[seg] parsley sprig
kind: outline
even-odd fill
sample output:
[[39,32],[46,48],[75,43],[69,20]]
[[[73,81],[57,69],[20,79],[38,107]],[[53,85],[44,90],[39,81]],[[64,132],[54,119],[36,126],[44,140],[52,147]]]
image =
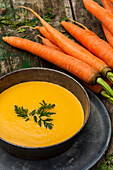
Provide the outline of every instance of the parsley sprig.
[[29,120],[28,117],[29,119],[28,114],[28,109],[24,109],[22,105],[22,107],[19,107],[15,105],[14,108],[15,111],[18,117],[23,117],[21,118],[25,119],[25,121]]
[[22,107],[18,107],[16,104],[14,107],[14,109],[18,117],[22,117],[26,121],[30,120],[30,117],[33,117],[35,123],[37,123],[41,128],[42,124],[46,127],[46,129],[49,128],[47,129],[52,129],[54,125],[53,125],[52,121],[54,120],[50,118],[53,114],[57,114],[54,112],[50,112],[49,110],[55,107],[55,104],[49,104],[51,103],[47,104],[43,99],[42,103],[39,103],[41,106],[36,110],[31,111],[28,115],[28,109],[24,109],[22,105]]

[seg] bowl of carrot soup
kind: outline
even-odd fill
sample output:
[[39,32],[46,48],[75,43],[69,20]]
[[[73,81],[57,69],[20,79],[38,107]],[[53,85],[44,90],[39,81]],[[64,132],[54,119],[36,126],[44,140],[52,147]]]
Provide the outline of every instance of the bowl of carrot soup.
[[90,113],[89,100],[88,96],[84,88],[74,79],[68,75],[58,71],[52,69],[44,68],[31,68],[27,69],[22,69],[8,74],[0,78],[0,142],[0,146],[4,149],[9,153],[19,158],[36,160],[39,159],[45,159],[57,156],[69,149],[77,139],[81,132],[87,122]]

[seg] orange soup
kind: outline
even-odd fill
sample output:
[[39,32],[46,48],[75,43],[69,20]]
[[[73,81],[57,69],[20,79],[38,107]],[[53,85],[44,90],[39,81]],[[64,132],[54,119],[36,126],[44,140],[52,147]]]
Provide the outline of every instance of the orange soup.
[[[52,83],[37,81],[33,81],[31,82],[27,82],[18,84],[11,87],[4,91],[0,94],[0,137],[14,144],[21,145],[21,146],[38,147],[49,146],[63,141],[67,139],[76,133],[82,126],[84,122],[84,115],[82,107],[79,101],[78,100],[71,92],[60,86]],[[37,110],[41,105],[40,104],[43,100],[47,103],[55,104],[55,107],[51,109],[51,112],[55,112],[56,114],[51,115],[51,116],[53,127],[54,128],[50,129],[46,128],[42,123],[41,128],[34,120],[34,118],[30,118],[30,120],[26,121],[22,117],[18,117],[14,109],[14,105],[21,107],[28,109],[28,113],[29,113],[35,109]]]

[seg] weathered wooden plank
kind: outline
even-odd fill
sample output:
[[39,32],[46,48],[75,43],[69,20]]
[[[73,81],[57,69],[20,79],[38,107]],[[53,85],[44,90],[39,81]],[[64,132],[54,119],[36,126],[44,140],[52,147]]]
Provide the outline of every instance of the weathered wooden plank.
[[[20,9],[19,6],[22,5],[26,6],[31,8],[41,15],[43,17],[47,17],[47,19],[50,19],[50,23],[56,28],[59,30],[62,30],[62,27],[60,25],[60,19],[64,19],[67,17],[72,17],[71,12],[70,5],[68,0],[61,1],[56,0],[52,1],[48,0],[32,0],[34,1],[26,0],[12,0],[6,1],[0,0],[1,7],[0,5],[0,8],[6,13],[1,12],[1,18],[6,17],[12,17],[8,20],[4,21],[11,22],[22,22],[24,19],[25,23],[28,19],[31,20],[36,17],[29,11],[26,12],[24,9]],[[1,24],[1,32],[0,36],[1,44],[0,42],[1,47],[0,54],[1,54],[0,61],[1,75],[5,74],[8,72],[22,68],[39,66],[50,67],[54,67],[53,65],[46,61],[38,57],[33,55],[26,52],[21,51],[11,47],[2,41],[2,37],[6,35],[13,35],[21,37],[29,38],[30,39],[38,42],[40,41],[37,37],[36,35],[40,33],[36,30],[27,29],[27,31],[22,33],[18,33],[18,31],[14,29],[12,29],[10,25],[6,24]],[[42,23],[38,22],[39,26],[40,25]]]

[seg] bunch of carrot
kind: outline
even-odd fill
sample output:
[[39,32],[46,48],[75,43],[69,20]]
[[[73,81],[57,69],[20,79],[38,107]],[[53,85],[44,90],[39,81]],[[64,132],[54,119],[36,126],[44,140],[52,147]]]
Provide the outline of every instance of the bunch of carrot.
[[[113,47],[113,35],[107,28],[104,24],[102,24],[103,30],[105,34],[107,40],[112,47]],[[103,7],[107,10],[113,15],[113,7],[111,2],[109,1],[111,0],[102,0]]]
[[[94,84],[98,83],[99,84],[103,87],[106,92],[104,92],[103,96],[109,96],[107,97],[112,103],[113,101],[113,91],[110,87],[101,77],[100,73],[105,76],[112,81],[113,81],[113,76],[111,68],[113,68],[113,58],[112,60],[112,64],[108,66],[107,61],[106,63],[102,60],[103,58],[100,59],[95,56],[83,47],[79,45],[55,29],[51,26],[45,21],[36,13],[31,9],[26,7],[21,7],[27,9],[34,13],[39,19],[43,25],[42,29],[46,32],[48,36],[47,37],[45,36],[47,39],[40,37],[46,45],[42,45],[29,40],[24,39],[17,37],[3,37],[3,40],[13,46],[30,52],[43,58],[72,73],[85,82],[85,83],[90,84]],[[96,37],[97,36],[93,34],[95,33],[91,33],[92,36]],[[49,43],[49,45],[47,45],[47,40]],[[39,30],[41,30],[41,27],[39,27]],[[90,33],[89,29],[87,33]],[[105,57],[106,61],[107,60],[106,58],[108,57]]]
[[103,7],[101,6],[97,3],[92,0],[83,0],[85,6],[88,11],[90,12],[101,21],[105,35],[110,45],[113,47],[113,41],[112,43],[113,37],[113,21],[112,23],[113,17],[113,5],[112,7],[113,0],[102,0]]
[[[54,41],[50,35],[46,30],[45,28],[40,26],[39,28],[38,26],[38,28],[40,32],[44,37],[43,37],[39,35],[36,35],[42,39],[42,43],[47,46],[53,49],[60,51],[61,49],[59,47],[54,44],[53,45],[53,41]],[[103,89],[101,85],[97,84],[95,85],[91,85],[84,82],[82,82],[83,84],[91,90],[96,93],[100,93]],[[104,78],[105,81],[111,86],[112,86],[112,83],[106,78]],[[44,38],[45,37],[47,38]]]

